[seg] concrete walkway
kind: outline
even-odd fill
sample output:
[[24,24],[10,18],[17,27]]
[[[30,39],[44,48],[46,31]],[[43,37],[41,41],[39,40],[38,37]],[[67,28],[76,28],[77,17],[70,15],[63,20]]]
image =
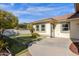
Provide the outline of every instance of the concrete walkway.
[[29,52],[34,56],[75,56],[77,55],[73,53],[68,49],[70,48],[68,48],[71,43],[71,40],[70,39],[58,38],[45,38],[43,39],[35,44],[34,44],[30,47],[29,48]]

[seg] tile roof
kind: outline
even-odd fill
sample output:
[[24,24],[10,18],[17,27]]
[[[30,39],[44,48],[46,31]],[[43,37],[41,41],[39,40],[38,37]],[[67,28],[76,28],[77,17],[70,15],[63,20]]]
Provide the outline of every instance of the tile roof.
[[69,14],[66,14],[66,15],[53,17],[53,19],[61,21],[59,20],[67,20],[77,18],[79,18],[79,13],[73,13]]
[[48,19],[44,19],[32,22],[33,23],[43,23],[50,22],[50,21],[55,19],[51,18],[46,18]]
[[68,19],[74,14],[72,13],[73,14],[68,14],[61,16],[52,17],[54,18],[52,19],[59,20],[63,20]]
[[77,18],[79,18],[79,13],[70,13],[72,14],[67,14],[62,16],[58,16],[50,18],[40,20],[32,22],[33,23],[43,23],[50,22],[52,20],[58,20],[56,21],[67,20]]

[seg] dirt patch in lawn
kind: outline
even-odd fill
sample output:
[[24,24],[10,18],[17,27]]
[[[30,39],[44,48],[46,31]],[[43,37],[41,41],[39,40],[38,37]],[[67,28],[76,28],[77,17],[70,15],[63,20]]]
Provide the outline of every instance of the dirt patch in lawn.
[[79,42],[75,42],[71,43],[71,45],[69,47],[70,50],[74,53],[78,55],[79,55]]

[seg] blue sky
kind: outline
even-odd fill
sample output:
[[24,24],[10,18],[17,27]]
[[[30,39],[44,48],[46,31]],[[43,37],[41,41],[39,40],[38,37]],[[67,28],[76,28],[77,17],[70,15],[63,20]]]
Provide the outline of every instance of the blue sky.
[[1,3],[0,5],[0,9],[4,9],[3,10],[11,12],[18,17],[20,23],[26,23],[34,21],[39,20],[46,18],[52,18],[50,17],[60,16],[66,14],[75,12],[74,5],[73,3]]

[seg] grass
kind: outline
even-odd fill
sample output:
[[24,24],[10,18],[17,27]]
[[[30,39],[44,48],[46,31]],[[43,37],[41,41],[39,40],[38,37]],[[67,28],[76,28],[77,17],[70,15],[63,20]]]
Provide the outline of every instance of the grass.
[[33,37],[32,39],[31,35],[19,35],[11,38],[15,39],[14,40],[19,42],[20,43],[29,43],[33,41]]
[[28,43],[32,42],[33,37],[32,39],[30,35],[20,35],[18,36],[9,37],[13,39],[10,40],[10,49],[9,47],[10,50],[13,54],[14,55],[22,51],[23,50],[27,49],[28,47],[29,46],[25,44],[30,44]]
[[10,38],[22,37],[31,36],[31,34],[22,34],[22,35],[10,36]]
[[12,44],[12,48],[11,46],[10,50],[12,53],[14,55],[25,49],[28,49],[24,46],[19,46],[14,44],[13,46]]
[[[30,43],[31,43],[37,40],[38,41],[40,40],[36,38],[34,38],[30,35],[18,35],[16,36],[12,36],[9,38],[10,37],[5,37],[5,38],[8,43],[9,49],[12,53],[14,55],[15,55],[20,52],[26,49],[28,49]],[[26,50],[28,54],[29,54],[28,50]]]

